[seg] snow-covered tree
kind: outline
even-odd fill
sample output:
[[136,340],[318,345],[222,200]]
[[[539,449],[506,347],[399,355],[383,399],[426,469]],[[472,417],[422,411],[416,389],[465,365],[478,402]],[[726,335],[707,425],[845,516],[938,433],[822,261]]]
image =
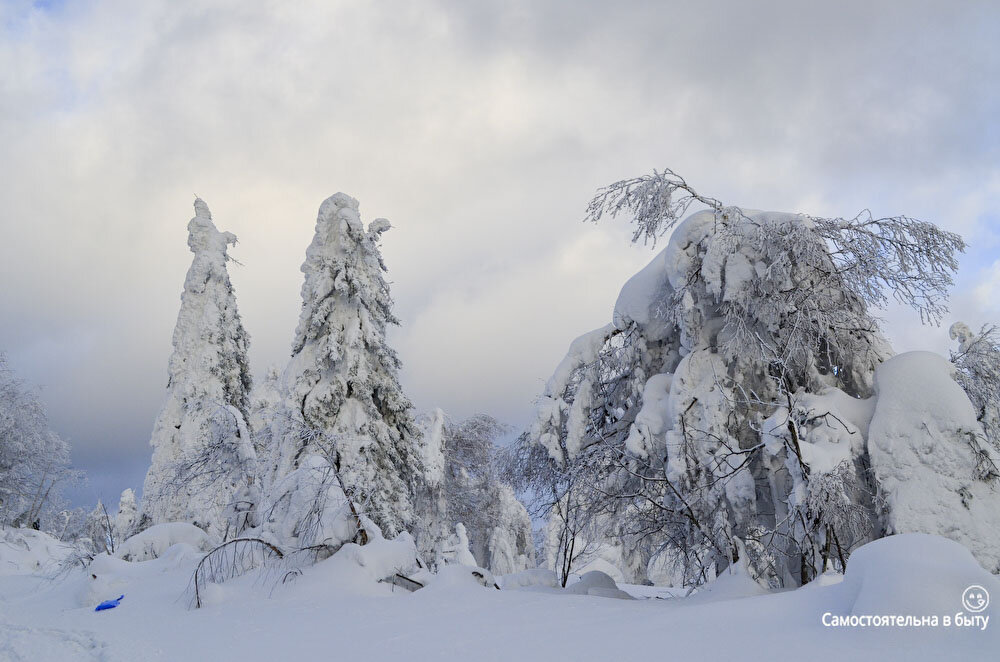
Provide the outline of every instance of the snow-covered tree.
[[470,550],[477,564],[499,574],[514,572],[535,565],[530,517],[498,470],[496,442],[509,431],[507,427],[489,415],[481,414],[456,422],[439,409],[418,418],[418,424],[423,432],[421,447],[424,460],[425,473],[418,490],[415,536],[421,553],[427,560],[448,559],[446,550],[453,546],[455,529],[461,524]]
[[[602,536],[623,548],[623,565],[652,568],[669,559],[675,578],[687,584],[703,583],[745,551],[757,575],[784,585],[804,582],[828,567],[842,567],[851,548],[885,532],[885,491],[870,470],[868,427],[875,409],[876,370],[891,354],[872,311],[893,299],[913,306],[927,323],[940,321],[963,240],[930,224],[906,217],[876,218],[867,212],[849,219],[742,210],[698,194],[670,170],[619,182],[599,191],[587,210],[589,221],[620,213],[632,214],[637,228],[633,240],[653,241],[673,229],[667,247],[625,285],[616,304],[612,324],[579,338],[547,385],[521,456],[535,455],[546,467],[530,469],[537,485],[549,485],[547,504],[557,518],[560,505],[578,521],[567,529],[568,545],[584,526],[598,525]],[[709,207],[679,222],[692,203]]]
[[112,518],[102,501],[98,500],[96,506],[86,517],[84,528],[84,533],[90,544],[90,552],[97,554],[106,553],[113,554],[121,541],[117,536]]
[[448,473],[449,457],[447,443],[453,424],[442,409],[438,408],[415,419],[421,433],[419,445],[424,471],[417,485],[414,502],[416,516],[412,531],[420,554],[428,563],[433,563],[440,557],[453,530],[452,514],[449,508],[450,477]]
[[441,553],[441,558],[444,563],[471,566],[478,566],[477,560],[471,552],[469,548],[469,540],[466,527],[460,522],[455,525],[455,533],[448,537]]
[[361,222],[358,201],[340,192],[324,201],[320,207],[314,236],[302,268],[305,277],[302,289],[303,306],[290,360],[282,381],[284,408],[273,416],[280,435],[273,464],[275,484],[299,469],[311,455],[328,462],[347,493],[389,537],[405,529],[413,520],[413,493],[423,470],[418,448],[419,433],[412,419],[410,402],[402,392],[398,380],[400,361],[384,336],[389,325],[397,324],[379,246],[380,235],[391,227],[386,219],[376,219],[365,229]]
[[118,510],[113,522],[113,527],[116,540],[120,542],[124,542],[136,532],[139,520],[139,516],[136,495],[132,489],[128,488],[121,493]]
[[977,419],[977,410],[955,379],[955,366],[938,354],[917,351],[901,354],[888,360],[877,369],[875,406],[867,434],[867,447],[872,470],[884,499],[884,526],[888,534],[921,532],[948,537],[965,545],[988,571],[1000,573],[1000,493],[997,489],[999,454],[985,441],[983,428]]
[[[195,256],[186,276],[177,322],[173,336],[173,352],[169,361],[166,402],[157,418],[150,443],[153,448],[152,462],[143,487],[142,516],[139,527],[170,521],[190,521],[220,537],[240,526],[234,511],[251,511],[257,498],[256,458],[247,423],[251,379],[247,356],[248,338],[238,311],[234,292],[227,270],[228,246],[237,243],[233,233],[217,231],[205,201],[195,199],[195,217],[188,223],[188,246]],[[237,500],[251,503],[236,504]]]
[[50,517],[58,518],[59,491],[63,483],[73,478],[75,474],[70,468],[69,445],[50,428],[45,410],[37,391],[15,376],[0,353],[0,525],[27,526],[48,529],[58,525],[59,521],[47,522]]

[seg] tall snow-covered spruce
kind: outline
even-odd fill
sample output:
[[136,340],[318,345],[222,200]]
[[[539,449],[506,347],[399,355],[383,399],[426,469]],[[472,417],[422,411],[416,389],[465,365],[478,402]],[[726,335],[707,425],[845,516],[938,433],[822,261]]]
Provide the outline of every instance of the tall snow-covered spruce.
[[240,518],[234,512],[251,510],[257,501],[256,458],[246,422],[251,381],[247,355],[248,337],[241,321],[226,264],[231,260],[226,250],[237,241],[233,233],[217,231],[205,201],[195,199],[195,217],[188,223],[188,246],[195,257],[187,273],[173,340],[173,352],[169,360],[166,402],[157,418],[150,443],[153,448],[152,463],[144,482],[140,528],[164,522],[188,521],[219,535],[234,533]]
[[[376,219],[365,229],[360,218],[358,200],[339,192],[321,203],[314,236],[303,265],[302,309],[293,344],[291,359],[283,377],[285,430],[276,445],[273,467],[276,485],[298,485],[301,481],[287,479],[304,468],[330,467],[355,507],[371,520],[389,537],[406,529],[414,520],[413,494],[422,474],[418,430],[411,415],[411,403],[404,395],[398,381],[399,359],[384,337],[388,326],[399,322],[393,314],[389,286],[383,275],[386,269],[379,247],[379,238],[391,225],[384,219]],[[342,511],[344,502],[331,497],[326,509]],[[274,494],[274,502],[280,504],[284,498],[295,499],[294,495]],[[315,513],[316,521],[323,522],[325,514]]]

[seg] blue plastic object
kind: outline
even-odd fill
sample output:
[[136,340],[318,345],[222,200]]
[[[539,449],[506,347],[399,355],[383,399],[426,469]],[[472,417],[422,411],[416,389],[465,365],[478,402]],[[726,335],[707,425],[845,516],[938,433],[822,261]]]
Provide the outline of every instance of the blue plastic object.
[[124,597],[124,595],[120,595],[117,599],[112,600],[108,600],[101,603],[95,608],[95,611],[100,611],[114,608],[118,606],[121,601]]

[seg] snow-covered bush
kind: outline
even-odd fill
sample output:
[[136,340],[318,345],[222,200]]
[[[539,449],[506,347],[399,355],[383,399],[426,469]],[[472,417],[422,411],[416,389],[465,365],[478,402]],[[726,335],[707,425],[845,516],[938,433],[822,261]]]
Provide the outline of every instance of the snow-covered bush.
[[[310,454],[300,460],[299,467],[276,482],[269,491],[271,500],[262,514],[262,529],[266,538],[275,542],[284,549],[299,549],[322,546],[327,549],[327,556],[347,542],[358,540],[360,529],[356,506],[348,499],[336,470],[326,455]],[[365,535],[377,527],[369,524]]]
[[448,538],[442,550],[439,558],[445,563],[469,566],[478,566],[476,560],[469,549],[469,539],[465,526],[461,523],[456,523],[454,534]]
[[[889,359],[876,370],[877,402],[867,438],[872,470],[885,497],[885,525],[887,533],[927,533],[948,537],[966,546],[984,567],[992,572],[1000,572],[1000,497],[995,487],[996,468],[1000,459],[992,446],[986,443],[973,405],[953,377],[955,366],[939,355],[928,352],[908,352]],[[985,476],[979,468],[984,462],[991,468]]]
[[139,518],[137,500],[134,492],[130,487],[121,493],[118,510],[113,522],[114,531],[118,540],[123,541],[127,539],[137,532],[138,520]]

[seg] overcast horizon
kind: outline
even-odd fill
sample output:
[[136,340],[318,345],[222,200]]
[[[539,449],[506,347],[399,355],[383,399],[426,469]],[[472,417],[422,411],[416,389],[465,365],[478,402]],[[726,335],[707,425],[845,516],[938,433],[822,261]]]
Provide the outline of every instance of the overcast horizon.
[[52,426],[72,444],[74,465],[88,472],[90,484],[71,493],[76,506],[140,487],[150,458],[149,436],[165,395],[166,367],[185,273],[190,263],[186,228],[196,194],[206,200],[218,228],[238,235],[230,273],[251,346],[253,376],[287,360],[300,305],[301,266],[321,200],[340,190],[359,199],[364,222],[386,216],[394,226],[382,239],[400,326],[388,336],[403,360],[402,385],[419,412],[439,406],[457,418],[485,411],[519,428],[529,421],[534,400],[574,337],[609,322],[618,290],[664,246],[631,246],[628,219],[583,224],[584,208],[598,186],[668,166],[705,195],[750,208],[846,216],[867,208],[879,216],[906,214],[963,234],[968,244],[953,293],[952,313],[941,327],[921,327],[916,312],[887,310],[886,330],[896,350],[948,351],[947,326],[958,319],[975,326],[1000,321],[1000,133],[998,129],[1000,4],[942,2],[848,3],[808,8],[793,2],[675,6],[655,2],[327,3],[24,2],[0,0],[0,138],[4,147],[0,188],[0,349],[19,376],[40,386]]

